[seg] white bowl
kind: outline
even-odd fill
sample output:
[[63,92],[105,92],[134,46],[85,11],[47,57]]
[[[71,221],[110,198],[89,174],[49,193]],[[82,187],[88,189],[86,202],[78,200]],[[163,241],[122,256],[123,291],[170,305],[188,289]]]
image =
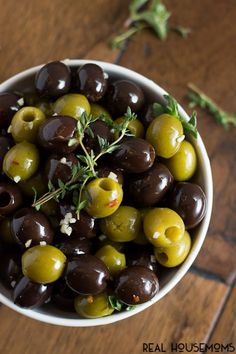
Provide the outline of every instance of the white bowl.
[[[14,304],[11,298],[10,291],[6,290],[0,283],[0,302],[14,310],[28,317],[48,323],[65,326],[82,327],[88,327],[113,323],[117,321],[125,319],[138,313],[146,309],[161,299],[179,283],[194,261],[198,254],[201,248],[206,235],[210,220],[212,210],[213,194],[213,188],[211,168],[207,153],[204,145],[199,134],[197,139],[191,139],[198,156],[198,172],[196,178],[196,182],[202,186],[207,198],[207,209],[206,214],[200,225],[191,232],[193,242],[191,250],[185,262],[177,268],[168,270],[164,277],[161,280],[159,293],[151,300],[136,307],[134,310],[113,314],[109,316],[96,319],[87,319],[79,318],[78,315],[61,311],[49,305],[46,305],[36,310],[26,310]],[[106,72],[114,77],[120,78],[129,79],[139,85],[144,91],[146,95],[150,100],[157,101],[164,103],[163,95],[168,93],[155,83],[143,76],[133,71],[120,66],[104,62],[89,60],[73,60],[65,59],[64,63],[72,67],[76,67],[89,62],[95,63],[101,66]],[[29,91],[33,86],[35,73],[42,67],[38,66],[29,69],[18,74],[3,82],[0,86],[0,92],[16,90],[24,92]],[[188,121],[189,117],[182,107],[179,106],[179,110],[182,117]]]

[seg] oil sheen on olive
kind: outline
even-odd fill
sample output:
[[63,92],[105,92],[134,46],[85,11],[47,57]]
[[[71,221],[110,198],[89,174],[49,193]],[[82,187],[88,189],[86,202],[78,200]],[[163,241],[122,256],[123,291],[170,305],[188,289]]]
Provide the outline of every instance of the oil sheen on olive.
[[41,126],[39,130],[38,137],[39,142],[42,147],[48,150],[53,151],[57,153],[60,152],[60,154],[67,154],[75,150],[79,146],[79,141],[71,146],[68,146],[70,139],[78,139],[76,129],[77,123],[75,119],[71,117],[65,116],[55,116],[47,119]]
[[22,277],[17,283],[14,289],[13,294],[13,300],[15,304],[20,306],[21,307],[31,309],[37,308],[39,307],[49,300],[52,292],[52,285],[50,284],[41,284],[33,282],[29,279],[26,277]]
[[60,180],[64,183],[68,182],[71,179],[73,166],[77,165],[78,164],[78,160],[74,154],[70,153],[64,157],[54,154],[50,156],[49,157],[46,162],[44,170],[44,175],[47,181],[51,181],[54,187],[59,185],[58,184],[58,180]]
[[22,195],[20,190],[16,185],[8,183],[0,183],[0,215],[8,215],[12,213],[20,207],[23,201]]
[[90,127],[93,133],[93,137],[91,137],[87,132],[85,135],[84,144],[88,151],[93,149],[96,152],[100,152],[101,148],[99,144],[98,136],[106,140],[110,143],[113,141],[113,135],[111,131],[111,129],[106,123],[101,120],[98,119],[98,120],[90,124]]
[[107,87],[107,80],[104,73],[102,68],[101,67],[97,65],[92,63],[88,63],[78,68],[77,73],[77,86],[80,92],[85,95],[88,99],[89,101],[94,102],[95,102],[101,99],[104,95],[106,91]]
[[142,266],[130,266],[120,272],[116,279],[115,292],[118,298],[123,302],[128,305],[134,305],[141,304],[153,298],[157,293],[159,289],[159,284],[158,279],[154,272],[147,268]]
[[8,128],[11,122],[11,120],[13,116],[21,107],[21,98],[20,96],[13,93],[3,92],[5,93],[0,93],[0,129],[3,128]]
[[14,288],[16,283],[21,276],[22,275],[21,264],[21,254],[20,252],[11,250],[12,251],[9,251],[1,252],[0,257],[0,278],[5,287],[12,289]]
[[53,237],[54,232],[48,220],[44,214],[32,208],[22,208],[17,211],[14,215],[12,221],[11,227],[13,236],[19,244],[25,248],[40,244],[40,242],[45,242],[48,244],[52,243]]
[[65,273],[65,278],[68,285],[72,290],[82,295],[94,295],[98,294],[102,292],[106,289],[109,278],[109,272],[107,268],[103,262],[95,256],[89,255],[81,255],[68,261]]
[[184,222],[187,229],[191,229],[199,224],[205,215],[206,209],[206,198],[205,194],[200,186],[196,184],[188,182],[178,182],[175,186],[170,196],[169,201],[171,206],[182,218]]
[[161,200],[170,189],[173,184],[173,177],[168,169],[165,165],[158,162],[155,162],[151,168],[147,171],[133,176],[132,177],[129,184],[129,193],[131,197],[134,202],[141,206],[151,206],[161,201]]
[[77,239],[70,238],[65,240],[61,242],[56,244],[56,247],[62,251],[67,257],[71,257],[83,254],[89,254],[90,252],[91,247],[91,243],[87,238],[83,237],[80,238],[75,238]]
[[55,61],[46,64],[40,69],[36,75],[35,80],[35,87],[37,91],[40,96],[55,98],[62,95],[66,94],[70,89],[71,77],[70,69],[63,63],[59,61]]
[[115,161],[116,166],[122,168],[129,173],[141,173],[151,168],[154,162],[155,158],[155,151],[152,145],[143,139],[139,138],[129,137],[131,138],[126,138],[122,141],[117,149],[113,154]]

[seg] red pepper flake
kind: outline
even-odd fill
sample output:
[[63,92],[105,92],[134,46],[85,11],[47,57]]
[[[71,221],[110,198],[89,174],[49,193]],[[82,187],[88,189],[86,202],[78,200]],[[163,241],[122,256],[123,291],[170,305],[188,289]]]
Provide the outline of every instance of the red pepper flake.
[[89,295],[91,296],[88,296],[86,300],[87,300],[88,304],[92,304],[94,300],[93,297],[94,296]]
[[115,206],[119,203],[118,199],[114,199],[114,200],[105,205],[105,207],[110,207],[111,208]]
[[19,162],[18,162],[14,160],[13,159],[12,164],[17,165],[19,165]]
[[140,300],[139,296],[135,295],[133,295],[133,299],[135,303],[141,302],[140,301]]

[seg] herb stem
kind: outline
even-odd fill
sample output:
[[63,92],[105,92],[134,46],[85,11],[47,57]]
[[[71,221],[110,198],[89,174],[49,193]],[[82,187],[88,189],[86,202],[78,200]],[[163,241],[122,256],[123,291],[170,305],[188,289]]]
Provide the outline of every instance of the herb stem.
[[148,26],[144,24],[140,24],[138,25],[132,26],[131,28],[117,36],[112,40],[111,45],[113,49],[119,49],[123,48],[124,44],[124,42],[135,34],[140,31],[144,28]]

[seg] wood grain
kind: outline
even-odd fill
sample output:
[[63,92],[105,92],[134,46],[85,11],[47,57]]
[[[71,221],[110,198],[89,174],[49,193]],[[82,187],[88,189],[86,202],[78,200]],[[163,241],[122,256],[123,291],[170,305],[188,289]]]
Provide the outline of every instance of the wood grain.
[[[190,342],[206,342],[229,289],[224,284],[206,279],[193,274],[189,273],[169,295],[151,308],[132,318],[108,326],[89,328],[66,328],[47,325],[24,317],[4,307],[0,310],[0,325],[0,353],[9,354],[31,354],[33,349],[35,354],[63,354],[67,352],[71,354],[87,354],[94,353],[99,354],[110,353],[117,354],[142,353],[143,342],[163,343],[167,350],[172,343]],[[14,327],[14,336],[12,332]]]

